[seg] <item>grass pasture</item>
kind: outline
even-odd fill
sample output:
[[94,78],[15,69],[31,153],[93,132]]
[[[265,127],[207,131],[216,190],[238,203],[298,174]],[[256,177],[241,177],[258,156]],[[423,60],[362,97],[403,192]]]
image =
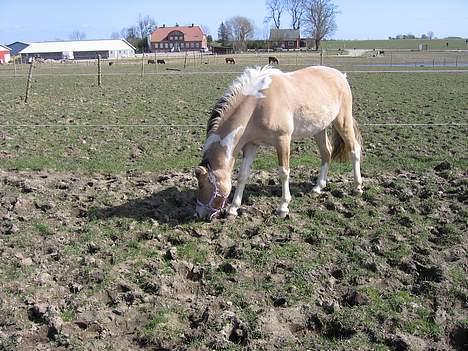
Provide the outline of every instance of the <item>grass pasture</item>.
[[[466,348],[468,283],[467,278],[467,100],[468,72],[462,67],[402,67],[369,68],[368,63],[385,62],[390,58],[328,58],[330,64],[348,72],[354,95],[354,110],[363,135],[365,154],[363,165],[364,195],[351,194],[351,167],[347,164],[332,164],[328,186],[320,197],[310,194],[319,166],[317,147],[309,139],[293,143],[291,217],[283,221],[272,215],[281,189],[276,177],[274,152],[264,147],[258,155],[239,219],[222,218],[209,223],[192,220],[196,184],[190,171],[200,160],[206,121],[216,99],[245,66],[263,63],[265,56],[239,56],[239,65],[226,65],[220,61],[188,66],[184,72],[165,69],[182,69],[180,60],[164,66],[145,65],[145,77],[140,77],[141,65],[120,63],[104,67],[103,88],[96,88],[95,65],[43,65],[36,67],[30,104],[23,104],[26,67],[17,67],[16,78],[11,66],[0,68],[0,311],[0,350],[64,349],[133,350],[345,350],[462,350]],[[281,68],[287,71],[317,62],[318,57],[280,54]],[[413,63],[424,56],[404,56]]]

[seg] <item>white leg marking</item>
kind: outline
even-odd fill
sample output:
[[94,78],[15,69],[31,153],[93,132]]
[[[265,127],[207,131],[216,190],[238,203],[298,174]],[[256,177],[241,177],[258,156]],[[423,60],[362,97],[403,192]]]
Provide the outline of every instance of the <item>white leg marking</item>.
[[288,206],[291,200],[291,197],[289,187],[289,176],[290,172],[289,169],[287,169],[283,167],[279,167],[278,172],[282,185],[282,196],[279,208],[277,210],[278,214],[282,217],[287,215],[289,212]]
[[240,169],[238,183],[234,196],[232,203],[228,209],[228,214],[235,216],[237,216],[237,209],[241,206],[244,189],[250,175],[251,166],[255,158],[257,146],[250,145],[244,148],[244,157]]
[[317,181],[316,185],[312,190],[317,193],[320,194],[322,189],[326,186],[327,176],[329,167],[329,163],[327,162],[323,162],[325,163],[322,163],[319,175]]
[[363,192],[362,187],[362,179],[360,169],[361,151],[361,147],[360,145],[356,143],[355,148],[355,149],[352,153],[353,170],[356,189],[357,193],[361,193]]

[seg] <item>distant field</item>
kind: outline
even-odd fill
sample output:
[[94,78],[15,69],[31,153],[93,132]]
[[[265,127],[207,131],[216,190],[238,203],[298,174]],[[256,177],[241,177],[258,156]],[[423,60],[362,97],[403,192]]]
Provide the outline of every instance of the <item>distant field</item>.
[[400,39],[398,40],[328,40],[323,42],[323,46],[328,49],[338,50],[339,48],[344,49],[354,49],[352,48],[361,49],[395,49],[418,50],[421,43],[427,45],[429,50],[468,50],[468,45],[465,41],[465,39],[436,39],[432,40],[412,39]]

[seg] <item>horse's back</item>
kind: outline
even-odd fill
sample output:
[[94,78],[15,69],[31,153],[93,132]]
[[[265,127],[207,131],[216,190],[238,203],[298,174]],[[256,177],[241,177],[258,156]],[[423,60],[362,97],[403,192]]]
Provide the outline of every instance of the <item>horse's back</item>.
[[344,104],[352,104],[350,88],[345,75],[339,71],[329,67],[315,66],[292,72],[272,76],[272,82],[269,90],[266,94],[265,104],[266,106],[263,110],[269,115],[262,117],[269,120],[268,124],[285,130],[295,138],[314,136],[331,124],[339,113]]

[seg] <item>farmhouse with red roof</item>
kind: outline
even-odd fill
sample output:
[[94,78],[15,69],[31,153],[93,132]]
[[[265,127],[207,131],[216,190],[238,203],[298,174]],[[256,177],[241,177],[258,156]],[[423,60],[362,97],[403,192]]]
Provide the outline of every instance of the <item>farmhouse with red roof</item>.
[[167,52],[190,51],[195,51],[206,50],[208,46],[207,43],[207,38],[201,27],[193,25],[189,26],[181,26],[167,27],[164,25],[156,29],[149,37],[149,47],[152,52]]

